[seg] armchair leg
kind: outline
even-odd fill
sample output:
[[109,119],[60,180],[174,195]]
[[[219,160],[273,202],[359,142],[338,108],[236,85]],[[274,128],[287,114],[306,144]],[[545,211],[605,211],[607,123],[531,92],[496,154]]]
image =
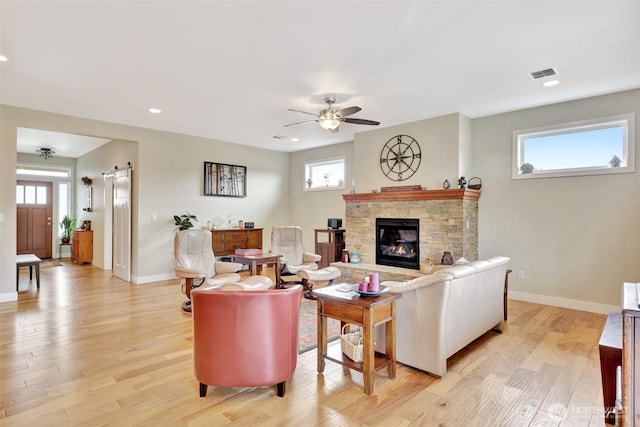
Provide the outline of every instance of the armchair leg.
[[282,382],[277,384],[277,394],[279,397],[283,397],[285,393],[285,389],[286,381],[284,381]]
[[207,393],[208,385],[206,384],[200,383],[200,397],[205,397]]
[[303,278],[301,283],[304,289],[304,297],[308,299],[316,300],[317,298],[313,295],[311,293],[313,289],[313,283],[309,282],[307,279]]

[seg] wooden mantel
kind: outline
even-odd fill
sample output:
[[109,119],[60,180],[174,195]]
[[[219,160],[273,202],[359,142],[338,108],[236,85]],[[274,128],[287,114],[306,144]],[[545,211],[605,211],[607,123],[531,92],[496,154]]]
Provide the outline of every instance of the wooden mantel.
[[342,197],[347,202],[391,201],[408,201],[431,200],[478,200],[481,194],[481,190],[463,189],[451,189],[443,190],[426,190],[404,191],[395,191],[364,193],[343,194]]

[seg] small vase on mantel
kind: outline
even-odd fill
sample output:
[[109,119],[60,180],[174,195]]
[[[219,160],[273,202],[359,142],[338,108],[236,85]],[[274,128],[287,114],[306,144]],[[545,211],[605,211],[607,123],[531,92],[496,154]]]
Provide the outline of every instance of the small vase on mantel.
[[444,253],[441,260],[441,264],[444,265],[453,265],[454,263],[453,257],[450,251],[444,251]]

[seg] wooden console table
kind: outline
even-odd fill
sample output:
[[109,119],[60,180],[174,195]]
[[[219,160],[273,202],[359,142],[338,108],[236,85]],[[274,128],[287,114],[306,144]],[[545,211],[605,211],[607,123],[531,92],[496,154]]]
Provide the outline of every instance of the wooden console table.
[[212,248],[216,257],[223,256],[234,255],[235,253],[236,249],[250,249],[248,248],[262,249],[262,240],[263,228],[245,229],[228,229],[212,230]]
[[[389,378],[395,378],[396,372],[396,300],[401,298],[401,294],[388,292],[376,297],[362,297],[354,291],[344,292],[337,290],[346,284],[339,284],[312,291],[312,295],[317,297],[318,335],[318,344],[317,367],[318,373],[323,373],[326,359],[363,373],[365,394],[372,394],[374,387],[374,371],[386,366]],[[341,347],[332,346],[331,353],[327,352],[327,321],[329,317],[339,320],[342,327],[346,322],[363,327],[363,362],[355,362],[342,353]],[[385,323],[385,339],[386,343],[385,354],[376,353],[374,349],[374,336],[375,326]]]

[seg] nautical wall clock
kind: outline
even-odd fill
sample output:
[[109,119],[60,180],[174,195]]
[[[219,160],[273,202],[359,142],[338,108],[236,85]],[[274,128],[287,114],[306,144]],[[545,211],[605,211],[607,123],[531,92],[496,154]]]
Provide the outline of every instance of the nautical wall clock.
[[390,179],[396,181],[403,181],[414,175],[420,165],[421,159],[421,151],[418,142],[410,136],[406,135],[398,135],[389,139],[381,150],[380,161],[380,165],[383,173]]

